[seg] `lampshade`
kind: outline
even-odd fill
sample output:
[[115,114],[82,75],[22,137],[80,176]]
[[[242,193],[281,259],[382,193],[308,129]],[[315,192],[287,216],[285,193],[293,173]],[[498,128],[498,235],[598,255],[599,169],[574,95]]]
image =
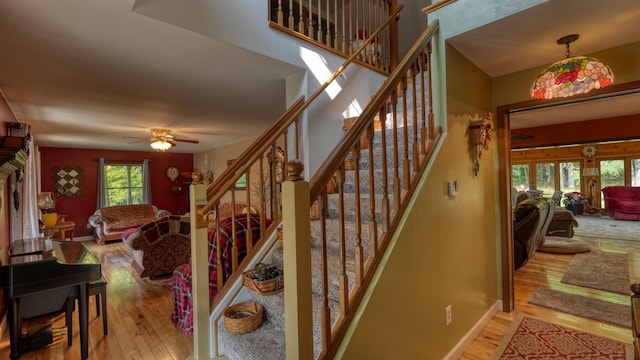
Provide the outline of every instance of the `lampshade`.
[[562,37],[557,40],[557,44],[566,46],[565,58],[550,65],[537,76],[530,91],[530,95],[534,98],[539,99],[548,99],[572,96],[578,94],[587,93],[593,89],[598,89],[606,87],[614,82],[614,74],[608,66],[596,59],[590,57],[578,56],[571,56],[569,44],[578,39],[579,35],[573,34]]
[[599,169],[597,168],[584,168],[583,171],[583,176],[586,177],[592,177],[599,176]]
[[39,209],[44,210],[48,210],[54,207],[54,201],[52,197],[51,192],[42,192],[38,194],[38,198],[37,200]]
[[170,142],[160,139],[158,139],[153,141],[150,145],[154,150],[159,151],[165,151],[172,147],[172,145]]

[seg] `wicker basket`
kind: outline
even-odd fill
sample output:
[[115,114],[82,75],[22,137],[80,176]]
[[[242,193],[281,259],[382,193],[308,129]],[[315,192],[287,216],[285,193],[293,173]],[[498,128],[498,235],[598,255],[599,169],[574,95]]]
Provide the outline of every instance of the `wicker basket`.
[[311,205],[310,210],[310,220],[319,220],[320,218],[320,213],[318,201],[316,201]]
[[277,268],[283,274],[282,266],[279,264],[258,264],[255,269],[250,270],[243,273],[243,285],[261,295],[269,295],[283,291],[284,287],[284,274],[272,279],[261,281],[259,280],[260,276],[260,271],[265,268]]
[[241,334],[253,331],[259,327],[263,320],[263,307],[261,304],[253,302],[244,302],[232,305],[225,310],[223,315],[225,328],[230,333],[237,334]]
[[283,241],[283,229],[281,225],[280,227],[278,227],[276,231],[277,231],[277,242],[278,240],[281,244]]

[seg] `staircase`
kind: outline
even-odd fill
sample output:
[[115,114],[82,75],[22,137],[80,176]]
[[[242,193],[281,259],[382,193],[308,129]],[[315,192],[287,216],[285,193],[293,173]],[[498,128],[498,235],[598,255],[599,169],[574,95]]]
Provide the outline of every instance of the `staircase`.
[[[407,189],[404,181],[394,181],[399,174],[405,174],[405,164],[414,164],[414,152],[406,152],[407,162],[383,161],[391,158],[400,149],[410,149],[422,142],[422,136],[413,125],[398,126],[397,119],[404,116],[409,119],[423,110],[420,104],[414,109],[411,105],[396,115],[396,124],[391,113],[386,114],[383,130],[375,131],[371,140],[359,143],[368,147],[360,148],[356,157],[351,155],[348,164],[358,164],[345,167],[344,180],[333,193],[327,194],[327,205],[322,217],[311,222],[311,249],[313,310],[314,358],[318,358],[322,350],[321,317],[323,306],[323,257],[326,249],[326,263],[328,283],[327,301],[333,325],[340,314],[341,291],[340,285],[343,262],[347,281],[348,293],[352,293],[356,285],[358,263],[356,255],[361,247],[364,263],[371,259],[372,243],[383,230],[383,204],[387,198],[391,210],[397,205],[393,195],[395,182],[399,185],[398,193],[403,194]],[[240,335],[228,333],[222,321],[218,323],[218,351],[229,360],[248,360],[285,359],[285,345],[284,292],[263,296],[245,288],[239,297],[244,301],[253,301],[263,305],[265,314],[263,324],[252,332]],[[271,262],[284,264],[282,244],[278,244],[267,258]],[[396,101],[402,104],[403,98],[413,98],[413,92],[421,93],[422,88],[418,85],[399,92],[404,95]],[[370,233],[375,228],[375,234]]]
[[[207,239],[201,216],[212,211],[219,220],[219,206],[224,202],[234,206],[238,201],[257,209],[260,225],[245,231],[258,233],[260,238],[255,244],[247,243],[246,257],[240,257],[235,246],[225,255],[225,262],[232,270],[224,275],[221,236],[212,240],[217,253],[217,294],[208,306],[209,312],[202,306],[207,294],[207,279],[195,281],[192,286],[194,305],[194,351],[199,358],[209,353],[205,343],[209,340],[212,356],[225,356],[230,360],[253,359],[310,358],[311,351],[317,359],[331,358],[335,353],[379,264],[439,140],[441,131],[433,119],[431,85],[431,42],[439,27],[436,20],[423,33],[390,75],[306,186],[296,186],[300,173],[300,121],[303,111],[331,84],[329,79],[307,100],[301,97],[290,106],[284,114],[248,148],[208,188],[196,184],[191,201],[192,224],[196,224],[193,266],[193,274],[207,274]],[[297,307],[287,308],[288,320],[285,326],[283,294],[262,297],[242,289],[241,274],[258,262],[282,262],[282,247],[275,245],[275,232],[281,221],[285,229],[284,246],[288,254],[312,265],[312,273],[307,275],[304,267],[294,270],[296,286],[285,286],[287,299],[300,302]],[[259,329],[247,334],[228,334],[223,327],[222,313],[229,305],[248,300],[259,302],[265,307],[265,321]],[[309,214],[303,205],[308,202],[317,206],[321,219],[309,222]],[[244,175],[248,187],[240,191],[235,189],[235,182]],[[331,76],[333,80],[357,56],[357,52]],[[313,319],[304,309],[306,299],[313,308]],[[375,119],[384,119],[382,130],[375,131]],[[289,329],[294,318],[296,328],[286,332],[287,346],[285,351],[285,327]],[[289,273],[296,264],[287,262],[284,271]],[[283,171],[279,171],[284,165],[275,154],[288,161]],[[228,242],[235,245],[234,229]],[[282,188],[280,174],[288,180]],[[309,251],[296,247],[306,243]],[[297,242],[286,242],[291,235]]]

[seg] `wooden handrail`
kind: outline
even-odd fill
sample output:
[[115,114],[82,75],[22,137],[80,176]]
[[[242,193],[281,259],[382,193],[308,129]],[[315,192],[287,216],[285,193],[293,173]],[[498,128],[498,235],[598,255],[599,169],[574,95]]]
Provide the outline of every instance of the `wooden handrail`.
[[458,0],[443,0],[436,3],[430,5],[423,8],[423,13],[428,14],[441,8],[447,5],[456,1]]

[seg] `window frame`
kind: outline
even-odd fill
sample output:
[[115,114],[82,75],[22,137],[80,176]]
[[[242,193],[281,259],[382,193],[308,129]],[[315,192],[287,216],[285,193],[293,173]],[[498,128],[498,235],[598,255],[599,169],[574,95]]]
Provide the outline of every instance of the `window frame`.
[[[143,162],[125,162],[105,161],[104,180],[105,201],[107,206],[122,205],[129,205],[142,204],[144,200],[142,195],[144,191],[143,166]],[[109,187],[109,183],[108,179],[110,167],[126,167],[127,183],[130,186],[122,187]],[[110,191],[115,189],[126,189],[127,197],[127,204],[116,204],[111,201],[110,195]],[[140,186],[131,186],[132,182],[132,168],[139,167],[140,169]],[[139,189],[141,196],[139,202],[134,202],[134,198],[132,195],[132,189]]]

